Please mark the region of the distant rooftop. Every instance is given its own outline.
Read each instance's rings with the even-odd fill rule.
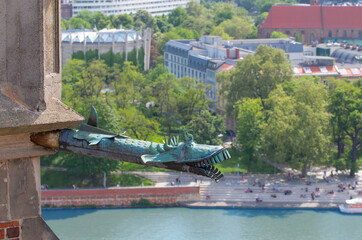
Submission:
[[[299,28],[303,29],[310,28],[362,28],[362,6],[325,6],[315,5],[311,6],[307,5],[273,5],[268,16],[260,27],[263,28],[278,28],[282,29]]]
[[[142,39],[138,32],[134,30],[116,29],[103,29],[99,31],[95,30],[85,29],[77,29],[73,30],[66,30],[62,31],[61,36],[61,42],[70,42],[71,40],[75,43],[82,43],[85,41],[88,43],[108,43],[117,42],[125,42],[127,36],[127,41],[136,41],[138,36],[138,40]]]

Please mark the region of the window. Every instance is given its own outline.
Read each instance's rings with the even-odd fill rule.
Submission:
[[[345,29],[343,32],[343,37],[346,38],[347,38],[347,31]]]
[[[328,33],[328,37],[331,38],[332,38],[332,31],[329,31]]]

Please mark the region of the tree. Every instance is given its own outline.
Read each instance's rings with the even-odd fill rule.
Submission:
[[[285,34],[281,32],[275,31],[273,31],[271,35],[271,38],[287,38],[289,37]]]
[[[95,26],[99,29],[101,29],[106,28],[112,24],[111,21],[104,13],[100,12],[95,12],[94,14],[93,12],[92,19],[91,18],[90,22],[93,28]]]
[[[220,24],[220,26],[224,28],[225,33],[227,33],[227,34],[235,39],[241,39],[245,38],[248,34],[252,32],[251,24],[244,18],[236,16],[232,17],[234,18],[225,21]]]
[[[332,115],[332,120],[338,128],[343,131],[349,137],[352,142],[351,151],[351,160],[350,175],[354,176],[357,169],[356,161],[357,159],[357,153],[362,144],[361,138],[362,120],[362,88],[351,85],[343,84],[345,85],[337,87],[331,95],[330,106],[329,105]]]
[[[129,62],[125,62],[123,67],[122,72],[117,71],[117,66],[115,67],[113,80],[111,83],[111,85],[115,91],[117,99],[117,104],[119,108],[125,108],[130,105],[132,105],[139,101],[141,89],[142,85],[143,75],[137,71],[136,67]]]
[[[265,45],[260,45],[257,49],[255,55],[248,55],[242,60],[237,63],[235,70],[231,74],[230,82],[225,82],[221,81],[222,86],[227,94],[229,113],[235,103],[244,97],[255,98],[260,98],[264,107],[264,100],[268,97],[269,93],[277,87],[277,85],[290,80],[291,78],[291,67],[286,58],[285,54],[282,50],[264,46]]]
[[[152,99],[155,105],[153,116],[155,115],[169,137],[172,131],[172,127],[178,124],[176,117],[177,111],[177,99],[179,87],[179,84],[177,80],[174,75],[167,72],[159,76],[156,82],[151,85],[152,91]]]
[[[84,9],[78,13],[76,17],[81,19],[89,23],[90,24],[94,24],[93,20],[94,16],[92,11],[91,13],[91,11],[87,9]],[[93,26],[94,28],[94,25]]]
[[[189,77],[185,77],[180,80],[180,93],[178,97],[177,106],[177,112],[179,115],[179,119],[185,124],[192,120],[196,113],[204,109],[209,107],[209,99],[207,99],[205,91],[205,85],[202,83],[197,83],[195,79]]]
[[[237,128],[237,133],[238,141],[241,145],[241,155],[244,161],[248,162],[248,172],[250,172],[250,164],[258,160],[260,152],[259,151],[261,143],[261,134],[262,126],[264,119],[263,109],[260,98],[252,99],[246,98],[237,104],[238,111]]]
[[[303,43],[304,42],[304,38],[302,34],[298,32],[295,34],[295,40],[296,42],[300,42]]]
[[[268,14],[268,12],[264,12],[260,14],[256,17],[255,22],[255,26],[258,26],[263,23],[263,21],[267,18]]]
[[[175,27],[180,26],[187,18],[187,14],[185,9],[180,7],[178,7],[174,9],[168,14],[168,22],[171,24]]]
[[[62,71],[62,82],[65,83],[70,83],[74,84],[78,82],[79,82],[82,77],[82,71],[85,67],[86,63],[84,60],[74,59],[67,59]]]
[[[140,26],[146,27],[153,28],[156,22],[155,18],[148,12],[144,10],[138,10],[135,15],[134,18],[134,20],[135,26],[139,27]]]
[[[238,5],[244,8],[248,11],[251,12],[256,10],[255,1],[256,0],[237,0],[236,3],[237,1]]]
[[[214,26],[211,31],[210,34],[211,35],[218,36],[222,37],[223,40],[232,40],[233,38],[228,35],[228,34],[224,32],[224,28],[220,26]]]
[[[98,97],[102,89],[105,88],[106,84],[106,79],[108,72],[108,67],[104,62],[103,60],[93,60],[86,69],[83,70],[81,80],[77,83],[80,88],[80,95],[83,97],[87,97],[96,96]]]
[[[216,145],[222,145],[222,140],[217,135],[225,133],[225,129],[224,118],[217,115],[213,115],[207,110],[201,110],[200,114],[196,115],[186,126],[187,129],[190,129],[196,142],[201,144]]]
[[[327,93],[323,86],[315,83],[309,80],[299,79],[293,92],[288,96],[284,90],[280,86],[270,93],[270,98],[266,101],[267,105],[267,121],[263,128],[263,149],[267,157],[274,162],[289,163],[293,168],[302,169],[302,176],[306,176],[306,168],[312,164],[328,157],[330,149],[329,140],[327,133],[327,123],[329,120],[329,115],[326,110],[327,102]]]
[[[128,14],[119,14],[121,15],[117,15],[114,22],[112,24],[114,27],[119,28],[121,24],[123,28],[130,28],[133,24],[133,18]]]
[[[65,19],[62,18],[61,21],[61,28],[62,32],[63,30],[67,30],[69,27],[69,21]]]
[[[120,120],[119,124],[122,128],[127,131],[127,135],[134,138],[142,140],[150,140],[155,139],[159,130],[159,123],[154,120],[146,118],[140,111],[133,107],[122,109],[119,110]]]
[[[80,18],[74,17],[72,17],[69,21],[69,25],[70,25],[72,29],[80,29],[84,28],[89,29],[91,28],[91,25],[86,21]]]

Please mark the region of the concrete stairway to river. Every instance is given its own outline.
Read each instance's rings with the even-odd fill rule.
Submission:
[[[336,204],[343,203],[351,197],[358,197],[358,192],[362,191],[362,183],[359,175],[353,180],[358,182],[357,186],[355,190],[347,189],[342,192],[338,192],[338,183],[352,183],[352,180],[346,176],[336,176],[328,182],[323,181],[323,177],[317,174],[312,179],[312,187],[305,184],[306,179],[295,179],[289,182],[284,175],[253,175],[247,176],[242,180],[240,176],[230,174],[226,174],[223,180],[217,183],[207,178],[184,173],[170,172],[139,172],[135,174],[148,178],[153,181],[157,182],[157,186],[170,186],[172,182],[176,183],[176,178],[181,179],[181,184],[175,184],[175,186],[200,186],[200,204],[207,205],[213,203],[220,202],[231,205],[243,202],[256,202],[257,197],[262,198],[263,202],[274,203],[323,203],[327,204],[331,203]],[[257,182],[265,183],[265,190],[258,186]],[[293,194],[287,195],[283,194],[285,190],[291,190]],[[317,196],[313,201],[310,194],[314,191]],[[252,193],[244,191],[249,188],[252,190]],[[333,189],[334,194],[327,194]],[[270,196],[275,193],[276,199]],[[278,192],[274,191],[273,188],[278,188]],[[319,192],[315,191],[318,186]],[[254,187],[252,182],[256,182]]]

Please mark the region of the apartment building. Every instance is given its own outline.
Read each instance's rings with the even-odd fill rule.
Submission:
[[[81,11],[86,9],[92,12],[101,12],[107,15],[115,14],[114,15],[135,13],[139,10],[145,10],[153,16],[166,15],[176,8],[181,7],[185,8],[188,3],[193,0],[72,0],[73,8],[73,15],[77,15]]]
[[[303,61],[303,45],[290,39],[263,39],[241,40],[230,40],[226,41],[218,36],[202,36],[200,40],[172,40],[165,44],[164,63],[170,72],[174,74],[177,78],[181,78],[187,76],[194,78],[206,85],[212,85],[211,90],[207,91],[207,97],[215,103],[217,98],[216,83],[216,73],[227,68],[228,71],[235,66],[237,61],[249,54],[253,54],[259,45],[262,44],[276,48],[282,49],[285,53],[288,59],[292,62],[298,62]]]

